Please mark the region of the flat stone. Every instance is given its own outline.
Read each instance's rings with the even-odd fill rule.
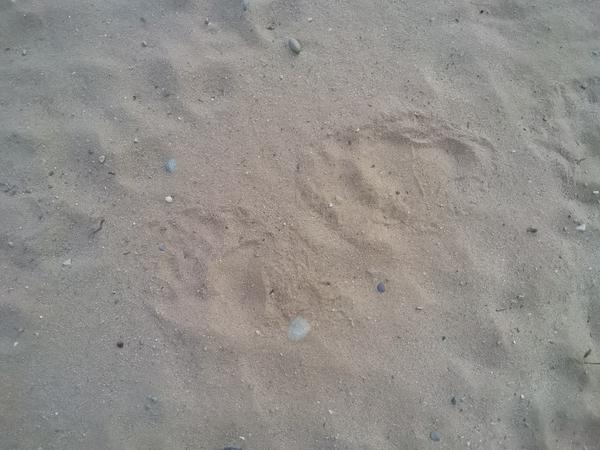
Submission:
[[[441,440],[441,435],[436,431],[432,431],[430,434],[430,436],[431,440],[437,442]]]
[[[292,320],[289,326],[288,332],[288,336],[289,340],[293,342],[297,342],[302,340],[310,333],[311,327],[308,321],[302,317],[299,316]]]
[[[165,170],[169,173],[173,173],[176,169],[176,160],[174,159],[170,159],[166,162],[165,166]]]

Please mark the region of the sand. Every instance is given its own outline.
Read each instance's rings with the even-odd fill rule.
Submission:
[[[0,0],[0,449],[6,449],[316,449],[592,449],[600,447],[600,364],[600,229],[600,8],[597,1],[385,1],[249,0],[246,11],[239,0],[13,0]],[[299,315],[310,323],[311,333],[298,343],[288,340],[288,324]],[[299,55],[288,49],[289,37],[301,43]],[[171,157],[178,164],[171,174],[164,167]]]

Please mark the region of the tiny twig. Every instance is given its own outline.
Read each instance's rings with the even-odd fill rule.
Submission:
[[[102,230],[105,220],[106,219],[102,218],[99,225],[97,229],[96,229],[91,232],[89,237],[92,238],[101,230]]]
[[[583,364],[588,365],[600,365],[600,362],[588,362],[584,361]]]

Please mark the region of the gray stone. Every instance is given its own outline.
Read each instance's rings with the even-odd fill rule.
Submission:
[[[293,53],[298,54],[300,53],[302,49],[301,45],[298,40],[297,40],[293,38],[289,38],[288,42],[288,46]]]
[[[175,171],[176,167],[176,160],[174,159],[170,159],[166,162],[165,166],[165,170],[169,173],[173,173]]]
[[[288,332],[288,336],[289,340],[293,342],[297,342],[303,340],[309,333],[311,329],[309,322],[302,317],[299,316],[292,320],[289,326]]]

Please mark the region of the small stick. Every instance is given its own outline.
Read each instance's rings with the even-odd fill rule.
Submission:
[[[583,364],[588,365],[600,365],[600,362],[588,362],[584,361]]]
[[[101,230],[102,230],[103,225],[105,221],[105,220],[103,217],[100,222],[99,227],[91,232],[89,237],[92,238]]]

